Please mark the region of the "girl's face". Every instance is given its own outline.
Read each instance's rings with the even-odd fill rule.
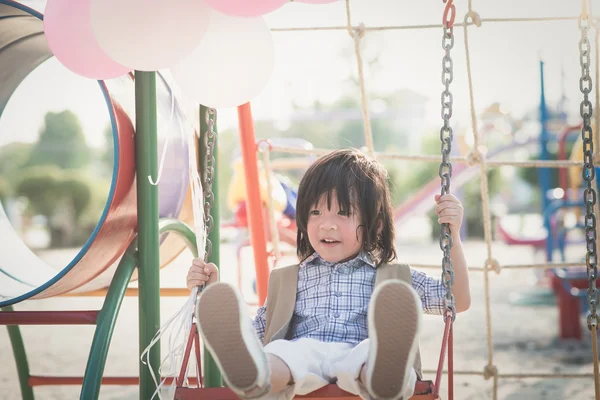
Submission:
[[[331,210],[327,206],[327,195],[322,195],[317,205],[310,209],[308,218],[307,227],[308,238],[311,245],[315,250],[325,261],[337,263],[341,261],[345,261],[358,254],[362,248],[363,238],[363,234],[362,229],[358,229],[361,222],[360,216],[355,212],[351,210],[344,210],[340,209],[337,203],[335,190],[331,192]]]

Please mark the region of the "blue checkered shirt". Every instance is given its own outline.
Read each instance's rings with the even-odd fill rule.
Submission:
[[[369,254],[361,253],[355,258],[343,263],[334,263],[323,260],[318,254],[314,254],[301,263],[299,269],[295,309],[290,326],[289,337],[293,340],[301,338],[311,338],[325,342],[340,342],[357,344],[368,337],[368,324],[367,315],[369,303],[373,291],[376,275],[376,270],[374,262]],[[445,308],[444,301],[446,290],[440,281],[430,277],[422,272],[411,269],[412,286],[420,296],[424,312],[430,314],[442,314]],[[259,308],[253,323],[259,337],[263,341],[266,325],[266,305]]]

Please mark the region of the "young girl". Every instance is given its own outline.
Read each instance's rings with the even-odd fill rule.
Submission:
[[[228,386],[241,398],[286,399],[311,392],[332,382],[347,391],[366,399],[408,399],[413,394],[416,381],[420,376],[418,341],[422,310],[431,314],[442,314],[445,309],[445,289],[441,282],[402,264],[390,264],[396,257],[392,208],[386,171],[380,163],[353,149],[341,149],[320,158],[308,169],[299,186],[297,202],[297,253],[301,264],[272,270],[266,304],[258,310],[254,322],[248,317],[244,300],[233,286],[218,282],[216,265],[195,258],[187,276],[188,288],[207,284],[198,301],[196,315],[199,329],[208,349],[216,361]],[[470,305],[468,274],[459,234],[463,213],[461,203],[452,195],[436,196],[438,221],[450,225],[453,241],[451,254],[455,275],[453,290],[457,312],[465,311]]]

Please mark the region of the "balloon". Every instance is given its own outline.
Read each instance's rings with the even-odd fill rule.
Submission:
[[[339,0],[293,0],[296,1],[301,2],[309,4],[325,4],[332,3],[337,1]]]
[[[271,12],[279,8],[290,0],[261,0],[257,1],[247,0],[206,0],[207,4],[212,8],[226,15],[242,17],[257,17]]]
[[[213,10],[205,37],[192,54],[171,69],[174,78],[187,96],[201,104],[211,107],[234,107],[245,103],[261,92],[270,79],[274,64],[274,46],[270,30],[262,18],[245,18],[231,17]]]
[[[114,60],[133,69],[145,71],[153,71],[170,67],[187,56],[200,42],[206,30],[211,11],[210,7],[202,0],[90,0],[91,25],[96,38],[102,49]]]
[[[90,5],[89,0],[49,0],[45,8],[45,12],[43,21],[45,34],[49,47],[58,60],[68,69],[81,76],[94,79],[112,79],[128,73],[130,69],[114,61],[104,52],[95,39],[90,22]]]

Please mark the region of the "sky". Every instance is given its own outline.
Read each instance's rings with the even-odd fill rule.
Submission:
[[[582,96],[579,92],[580,69],[578,43],[580,35],[576,21],[552,22],[484,22],[481,27],[469,27],[469,38],[475,107],[478,112],[493,102],[500,102],[504,108],[519,116],[536,107],[540,96],[540,59],[545,61],[546,93],[548,103],[556,103],[562,95],[563,85],[570,112],[576,117]],[[289,117],[294,103],[306,107],[316,100],[326,103],[334,101],[344,93],[360,97],[359,90],[349,93],[344,83],[350,76],[357,76],[356,58],[342,55],[353,49],[353,42],[346,31],[293,32],[276,32],[272,32],[275,48],[275,66],[268,86],[252,101],[253,117],[285,122]],[[90,145],[97,146],[104,144],[102,132],[108,122],[106,105],[96,82],[78,76],[65,69],[56,59],[51,59],[31,74],[15,93],[0,119],[0,146],[16,140],[31,141],[36,139],[46,112],[70,108],[81,118]],[[368,94],[386,93],[401,89],[411,89],[427,97],[425,126],[440,125],[441,63],[443,52],[441,45],[442,30],[428,29],[374,32],[366,34],[362,44],[363,57],[367,60],[378,54],[382,67],[375,72],[367,71],[366,86]],[[350,0],[352,24],[364,23],[366,27],[429,24],[440,23],[444,5],[441,0]],[[580,11],[580,1],[548,0],[472,0],[472,8],[483,18],[576,16]],[[265,16],[269,28],[333,26],[344,26],[346,22],[345,0],[325,5],[311,5],[293,2]],[[451,53],[454,63],[454,80],[450,86],[454,96],[454,120],[468,126],[470,105],[467,78],[463,29],[455,28],[455,44]],[[221,129],[237,126],[235,109],[219,109],[219,124]],[[456,0],[457,21],[462,21],[467,10],[468,0]],[[46,1],[28,0],[23,3],[42,12]],[[593,7],[600,11],[600,0],[594,0]],[[560,81],[564,70],[564,82]]]

